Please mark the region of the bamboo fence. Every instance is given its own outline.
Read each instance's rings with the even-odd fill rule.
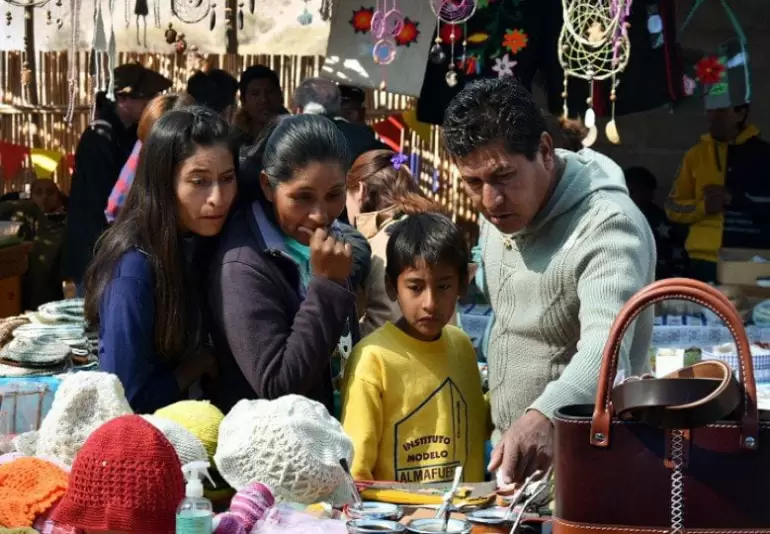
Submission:
[[[0,140],[32,147],[60,151],[64,154],[73,153],[81,134],[90,122],[93,90],[93,67],[98,61],[102,73],[108,72],[107,58],[87,52],[78,52],[75,61],[77,85],[75,92],[75,114],[71,125],[64,121],[69,100],[69,65],[67,52],[41,52],[35,57],[37,95],[29,95],[32,86],[23,84],[22,70],[24,59],[24,52],[1,52],[0,57]],[[470,238],[474,235],[476,217],[469,200],[459,185],[457,173],[441,149],[439,129],[434,127],[428,140],[407,130],[403,139],[404,153],[416,152],[419,156],[421,185],[428,195],[452,213],[456,221],[466,228]],[[323,59],[318,56],[248,56],[227,54],[207,57],[208,65],[226,70],[237,77],[247,67],[253,64],[266,64],[279,74],[287,104],[293,91],[304,78],[319,75]],[[175,90],[183,90],[192,71],[188,56],[175,55],[120,53],[117,64],[135,60],[163,74],[173,81]],[[368,91],[367,106],[372,120],[414,107],[414,99],[381,91]],[[2,192],[22,190],[32,175],[27,170],[12,177],[5,177],[0,186]],[[53,177],[66,194],[70,187],[70,175],[63,164]]]

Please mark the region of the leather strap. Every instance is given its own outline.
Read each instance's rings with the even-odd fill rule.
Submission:
[[[728,418],[740,406],[742,391],[729,366],[722,361],[705,361],[684,368],[657,379],[653,378],[630,379],[616,386],[612,393],[612,403],[617,418],[643,422],[652,426],[668,429],[695,429]]]
[[[759,422],[756,387],[753,370],[753,364],[748,339],[742,322],[735,308],[719,291],[708,285],[694,280],[677,278],[655,282],[632,297],[621,310],[612,326],[603,353],[594,411],[589,439],[591,444],[598,447],[608,447],[610,443],[610,429],[614,410],[611,400],[612,389],[617,371],[621,341],[628,328],[644,309],[661,301],[683,299],[699,304],[709,309],[722,319],[734,337],[740,363],[739,374],[743,393],[740,413],[741,437],[741,446],[747,449],[754,449],[758,446]]]
[[[555,517],[552,524],[552,530],[553,534],[670,534],[671,528],[657,527],[621,526],[578,523],[569,522]],[[770,533],[770,528],[765,529],[686,529],[687,534],[765,534]]]

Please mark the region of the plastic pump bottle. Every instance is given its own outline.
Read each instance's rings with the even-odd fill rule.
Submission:
[[[186,496],[177,509],[176,518],[176,534],[212,534],[213,530],[212,524],[214,513],[211,501],[203,497],[204,492],[202,480],[204,476],[213,483],[208,473],[209,463],[204,461],[199,461],[186,464],[181,468],[187,481],[186,488]]]

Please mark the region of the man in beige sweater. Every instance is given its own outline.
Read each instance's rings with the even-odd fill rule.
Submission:
[[[540,111],[525,88],[512,77],[479,81],[463,89],[450,105],[445,116],[444,131],[446,147],[460,171],[465,188],[481,215],[481,274],[495,317],[490,335],[488,351],[490,397],[496,444],[489,470],[499,470],[505,483],[521,481],[533,471],[549,467],[553,454],[551,417],[559,407],[594,402],[602,351],[612,323],[622,306],[632,295],[654,280],[655,262],[654,237],[644,217],[629,197],[621,169],[611,159],[588,149],[576,153],[555,148]],[[626,376],[644,373],[649,366],[647,351],[652,329],[652,311],[643,314],[625,337],[619,367]]]

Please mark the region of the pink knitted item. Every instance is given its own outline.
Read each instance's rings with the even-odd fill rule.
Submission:
[[[249,531],[245,528],[241,519],[231,512],[226,512],[217,515],[214,521],[215,525],[214,534],[248,534]]]
[[[247,531],[251,531],[256,522],[264,517],[266,510],[273,506],[275,502],[274,496],[268,487],[258,482],[255,482],[248,485],[244,488],[236,493],[231,502],[229,511],[242,519],[244,525]]]

